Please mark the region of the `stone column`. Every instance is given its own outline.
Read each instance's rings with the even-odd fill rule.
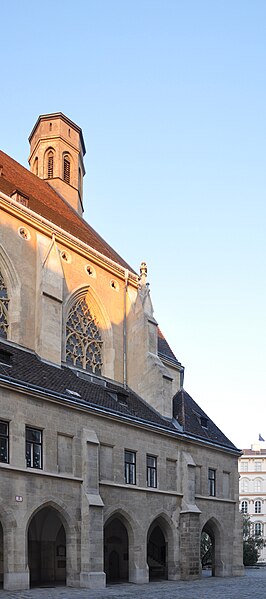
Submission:
[[[81,508],[81,561],[80,586],[88,588],[103,588],[105,585],[105,574],[103,570],[103,507],[104,505],[99,493],[99,465],[98,460],[99,442],[95,432],[84,428],[82,441],[83,447],[83,481]]]
[[[200,577],[200,536],[199,517],[199,513],[187,512],[180,513],[180,559],[181,579],[185,580],[190,579],[195,579]]]
[[[132,582],[136,584],[144,584],[149,582],[149,570],[147,562],[147,543],[146,536],[141,533],[138,534],[140,535],[136,535],[136,541],[134,545],[129,538],[129,582]]]
[[[26,554],[25,529],[23,528],[12,528],[4,532],[4,583],[3,585],[5,590],[22,590],[29,589],[30,580],[29,579],[29,571]]]

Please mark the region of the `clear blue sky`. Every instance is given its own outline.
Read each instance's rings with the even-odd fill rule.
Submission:
[[[265,401],[266,397],[265,251],[266,183],[265,177],[266,103],[266,2],[257,0],[75,0],[48,0],[41,4],[35,1],[1,0],[1,148],[26,166],[29,151],[28,136],[39,114],[62,111],[82,128],[86,145],[85,218],[137,271],[141,261],[146,259],[155,315],[176,356],[186,367],[185,388],[238,447],[248,447],[261,434],[266,439]]]

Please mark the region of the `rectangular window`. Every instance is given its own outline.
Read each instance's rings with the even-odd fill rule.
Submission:
[[[243,461],[240,463],[241,467],[241,471],[247,472],[248,470],[248,463],[247,461]]]
[[[157,459],[155,456],[147,455],[147,486],[152,488],[156,488],[157,486]]]
[[[216,494],[216,471],[213,469],[208,468],[208,479],[209,491],[209,495],[214,497]]]
[[[125,480],[126,484],[131,484],[135,485],[136,483],[136,452],[132,451],[125,450]]]
[[[255,461],[255,471],[261,471],[262,469],[262,465],[261,461]]]
[[[31,427],[26,427],[26,466],[29,468],[35,468],[42,469],[42,431]]]
[[[9,425],[8,423],[4,421],[0,421],[0,462],[7,463],[8,463],[9,459]]]

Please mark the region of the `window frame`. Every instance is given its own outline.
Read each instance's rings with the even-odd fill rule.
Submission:
[[[41,470],[43,469],[43,430],[29,425],[25,425],[25,451],[26,467],[29,468]],[[33,439],[28,438],[28,434],[33,432],[40,434],[40,442]],[[36,465],[35,458],[39,458],[39,465]],[[40,448],[40,451],[36,451],[37,448]],[[29,454],[30,456],[30,460],[27,459]],[[30,455],[28,452],[30,447]]]
[[[216,495],[216,470],[212,468],[208,468],[208,486],[209,496],[211,497],[215,497]]]
[[[248,512],[248,504],[247,500],[242,500],[241,503],[241,513],[243,514],[247,514]]]
[[[261,500],[255,500],[254,505],[254,510],[255,514],[261,514],[262,512],[262,504]]]
[[[257,536],[263,536],[263,524],[260,522],[254,522],[254,535]]]
[[[125,483],[128,484],[132,485],[136,485],[136,451],[125,449],[124,454],[124,471]],[[132,460],[129,459],[129,456],[131,456]]]
[[[5,449],[6,459],[1,459],[1,456],[2,450],[0,447],[0,463],[9,463],[9,422],[1,419],[0,421],[0,425],[5,425],[7,430],[6,434],[0,432],[0,442],[2,445],[2,441],[5,441],[6,448]]]
[[[70,185],[71,183],[71,160],[69,154],[64,154],[63,159],[63,181]]]
[[[147,487],[152,488],[157,488],[157,456],[152,455],[147,453],[146,458],[146,475]],[[154,460],[154,464],[153,465],[149,464],[149,460]]]

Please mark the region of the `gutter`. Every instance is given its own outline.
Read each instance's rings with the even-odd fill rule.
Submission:
[[[97,414],[101,414],[117,420],[123,421],[128,424],[142,426],[151,430],[157,431],[165,435],[173,437],[177,439],[196,443],[200,445],[204,445],[213,449],[218,449],[237,456],[241,455],[241,450],[230,448],[223,445],[200,438],[192,434],[188,434],[184,432],[180,433],[180,432],[168,429],[160,425],[153,423],[141,418],[137,418],[133,416],[127,416],[123,414],[119,414],[110,408],[103,408],[87,402],[81,399],[74,399],[59,393],[50,391],[45,388],[35,385],[25,383],[21,381],[17,382],[9,377],[2,376],[0,378],[0,386],[9,388],[10,386],[19,392],[30,392],[34,395],[43,399],[47,399],[48,398],[53,401],[63,400],[65,402],[71,407],[90,410]]]

